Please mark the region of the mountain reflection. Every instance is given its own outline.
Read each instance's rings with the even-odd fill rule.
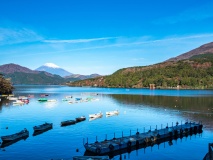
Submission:
[[[179,112],[183,114],[179,114],[189,120],[199,122],[197,121],[202,121],[202,122],[206,128],[213,130],[212,125],[213,127],[213,98],[211,97],[183,97],[163,96],[157,96],[137,95],[118,95],[114,94],[112,95],[108,95],[112,98],[118,103],[122,104],[126,104],[123,106],[131,107],[135,107],[140,110],[140,107],[146,107],[159,108],[178,111]]]

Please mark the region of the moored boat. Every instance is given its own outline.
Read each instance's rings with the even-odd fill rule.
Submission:
[[[47,100],[47,102],[57,102],[57,100],[55,99],[49,99],[51,100]]]
[[[34,98],[34,95],[30,95],[29,93],[28,98]]]
[[[98,118],[103,116],[103,113],[101,112],[94,114],[89,114],[89,118]]]
[[[18,98],[16,97],[7,97],[7,99],[13,101],[14,100],[18,100]]]
[[[41,102],[47,102],[49,100],[46,98],[39,98],[38,101]]]
[[[68,121],[63,121],[61,122],[61,126],[66,126],[71,125],[76,123],[76,121],[74,120],[66,120]]]
[[[75,156],[74,155],[73,160],[109,160],[109,156]]]
[[[77,117],[76,120],[76,122],[80,122],[86,120],[86,117],[84,116],[80,116],[82,117]]]
[[[44,124],[36,126],[33,127],[34,131],[34,132],[45,131],[51,129],[52,129],[52,125],[54,124],[50,123],[44,123]]]
[[[25,103],[20,100],[15,100],[17,101],[13,102],[13,105],[23,105]]]
[[[5,136],[1,136],[2,141],[4,142],[15,141],[19,139],[25,138],[29,136],[29,131],[26,129],[23,130],[17,133],[11,135]]]
[[[119,113],[119,111],[117,110],[112,111],[106,112],[106,116],[109,117],[109,116],[118,115]]]

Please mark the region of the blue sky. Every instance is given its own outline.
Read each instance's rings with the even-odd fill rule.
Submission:
[[[0,0],[0,65],[4,64],[13,63],[27,67],[31,69],[35,69],[45,63],[50,62],[55,64],[73,73],[84,74],[98,73],[104,75],[111,74],[121,68],[136,66],[144,66],[158,63],[179,55],[206,43],[213,41],[213,0],[120,0],[23,0]]]

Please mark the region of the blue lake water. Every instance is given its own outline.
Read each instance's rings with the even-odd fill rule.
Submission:
[[[15,96],[26,96],[32,93],[35,97],[30,99],[30,103],[20,106],[13,106],[11,101],[3,100],[0,103],[0,136],[12,134],[17,132],[25,128],[29,129],[30,135],[26,140],[21,140],[9,146],[0,149],[0,159],[6,160],[39,159],[44,160],[48,159],[67,158],[71,158],[74,156],[80,156],[85,154],[85,150],[83,146],[83,139],[88,139],[91,143],[96,141],[96,135],[99,141],[104,140],[106,135],[109,140],[114,137],[122,137],[122,131],[125,137],[138,131],[142,132],[152,129],[164,127],[167,125],[172,126],[172,123],[190,121],[197,122],[202,121],[204,126],[203,133],[186,137],[182,139],[173,140],[173,146],[167,142],[151,147],[144,148],[115,156],[111,158],[116,160],[120,158],[133,160],[146,159],[187,159],[199,160],[203,158],[207,152],[207,148],[208,143],[213,142],[213,90],[160,90],[138,89],[96,88],[56,86],[28,86],[16,86],[14,92]],[[102,118],[91,121],[88,120],[88,115],[93,113],[110,111],[118,109],[120,113],[118,116],[109,117],[103,116]],[[33,137],[33,126],[45,123],[43,122],[49,122],[53,123],[53,129]],[[90,102],[86,102],[70,104],[66,101],[62,101],[63,97],[73,95],[73,99],[79,97],[83,98],[92,97],[99,100]],[[61,121],[72,119],[84,115],[87,117],[86,121],[65,127],[60,126]],[[41,94],[48,94],[48,99],[56,99],[58,102],[46,102],[42,103],[37,101]],[[79,152],[75,151],[79,148]]]

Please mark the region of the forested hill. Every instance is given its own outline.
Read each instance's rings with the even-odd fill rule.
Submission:
[[[200,54],[193,56],[189,59],[177,61],[169,61],[153,65],[147,66],[134,67],[121,69],[117,71],[111,75],[92,79],[73,82],[67,85],[74,86],[86,86],[109,87],[133,88],[150,87],[150,84],[154,84],[158,88],[176,88],[177,86],[180,88],[197,88],[195,89],[213,88],[213,53],[207,53],[205,54]]]

